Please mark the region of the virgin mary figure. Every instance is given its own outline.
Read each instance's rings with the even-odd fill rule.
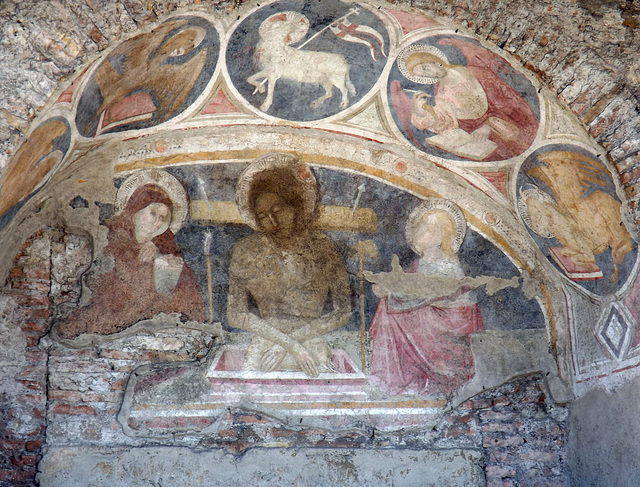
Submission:
[[[187,320],[204,321],[204,306],[194,271],[183,261],[173,233],[180,227],[186,208],[186,195],[179,195],[185,192],[175,178],[165,173],[159,175],[154,173],[149,178],[147,174],[135,175],[123,183],[118,193],[120,211],[105,223],[108,228],[108,241],[103,254],[114,263],[112,269],[98,277],[91,288],[92,294],[89,304],[76,310],[56,324],[55,333],[63,339],[72,339],[83,334],[108,335],[119,332],[142,320],[151,318],[160,313],[180,312]]]

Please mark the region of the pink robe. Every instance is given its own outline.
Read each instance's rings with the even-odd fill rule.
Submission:
[[[466,68],[478,81],[485,92],[488,103],[488,109],[481,117],[474,119],[457,119],[459,127],[469,134],[486,124],[490,117],[496,117],[518,127],[518,136],[511,140],[502,137],[492,129],[488,138],[496,143],[497,147],[493,152],[483,159],[483,161],[497,161],[509,159],[523,153],[534,141],[539,127],[539,123],[532,109],[522,96],[496,73],[502,71],[510,72],[514,69],[498,56],[475,44],[457,39],[444,39],[439,44],[455,46],[465,55],[468,61]],[[405,131],[414,144],[424,147],[424,144],[417,141],[413,134],[411,116],[413,110],[411,97],[407,96],[399,81],[393,80],[390,86],[392,104]],[[434,96],[438,91],[437,83],[434,88]]]
[[[390,296],[380,300],[372,321],[370,329],[373,345],[371,364],[371,381],[383,391],[391,395],[412,394],[450,393],[471,379],[475,373],[468,335],[484,329],[479,308],[476,303],[450,308],[437,307],[415,301],[402,301]],[[412,266],[410,272],[415,272],[418,262]]]

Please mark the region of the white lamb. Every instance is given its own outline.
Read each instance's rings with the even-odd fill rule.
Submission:
[[[255,87],[257,92],[264,93],[267,84],[267,96],[260,108],[266,112],[272,104],[275,85],[280,78],[295,82],[321,85],[326,92],[311,103],[311,108],[317,108],[325,101],[333,96],[333,87],[338,88],[342,96],[340,108],[345,108],[349,103],[348,94],[355,95],[356,91],[349,77],[350,65],[342,55],[330,52],[301,50],[290,46],[302,39],[308,30],[309,22],[305,16],[296,12],[285,12],[268,17],[260,26],[260,40],[257,45],[256,56],[260,70],[246,79]]]

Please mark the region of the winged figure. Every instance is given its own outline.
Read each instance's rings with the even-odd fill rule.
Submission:
[[[55,119],[43,124],[34,131],[29,138],[20,148],[16,154],[12,165],[8,170],[0,186],[0,218],[16,204],[23,200],[46,182],[57,164],[61,161],[66,151],[64,144],[57,144],[56,140],[64,137],[68,130],[66,125],[62,121]],[[0,228],[7,223],[0,220]]]
[[[595,256],[603,253],[610,247],[614,270],[611,282],[617,282],[619,277],[619,267],[623,262],[625,257],[633,248],[631,237],[622,220],[620,202],[605,190],[609,187],[610,175],[602,164],[590,157],[576,152],[559,150],[546,152],[538,155],[538,160],[545,163],[529,169],[528,174],[543,182],[552,192],[555,201],[531,198],[526,201],[529,217],[539,228],[544,228],[559,241],[562,246],[559,250],[558,259],[580,267],[595,265]]]

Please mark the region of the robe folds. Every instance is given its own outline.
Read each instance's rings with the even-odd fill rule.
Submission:
[[[113,262],[113,268],[97,277],[91,285],[91,298],[88,305],[77,309],[56,324],[55,331],[61,338],[72,339],[84,333],[107,335],[119,332],[142,320],[149,319],[160,313],[180,312],[187,320],[204,321],[204,305],[196,277],[192,269],[184,262],[176,286],[165,295],[158,292],[154,275],[154,261],[144,262],[140,259],[141,244],[136,240],[133,219],[134,214],[151,203],[157,202],[165,204],[170,207],[172,201],[151,184],[139,189],[131,198],[124,212],[106,222],[108,229],[108,243],[104,250],[104,255]],[[171,229],[167,230],[151,239],[158,251],[157,256],[180,256],[180,252]]]
[[[392,395],[405,394],[427,394],[450,393],[474,377],[474,364],[469,342],[469,334],[484,330],[479,306],[463,296],[454,307],[438,307],[436,303],[428,304],[419,300],[402,300],[391,295],[380,299],[369,329],[372,337],[371,381],[384,392]],[[416,272],[416,262],[409,272]]]

